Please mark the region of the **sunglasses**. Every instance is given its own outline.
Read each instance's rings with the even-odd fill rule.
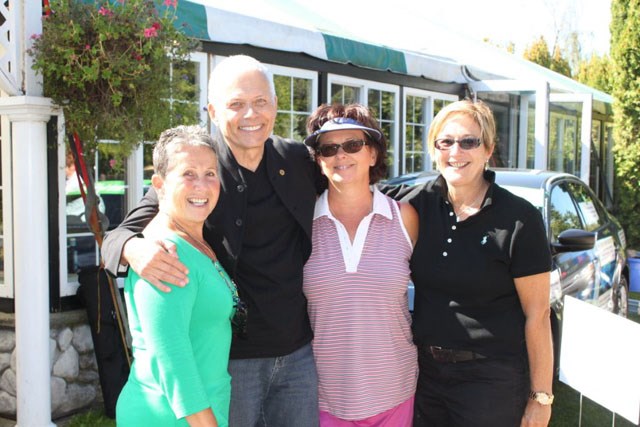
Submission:
[[[481,139],[474,137],[467,137],[459,139],[449,138],[444,138],[436,139],[434,143],[435,148],[442,151],[450,150],[452,146],[456,143],[458,143],[459,147],[464,150],[469,150],[477,148],[481,145]]]
[[[352,154],[360,152],[364,145],[368,145],[368,142],[364,140],[348,140],[341,144],[329,144],[319,145],[316,149],[316,153],[323,157],[331,157],[335,156],[341,147],[345,153]]]

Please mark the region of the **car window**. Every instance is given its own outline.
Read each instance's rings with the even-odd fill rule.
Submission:
[[[553,242],[557,241],[559,234],[568,229],[583,229],[577,208],[565,184],[559,184],[552,188],[550,199],[550,226]]]
[[[585,225],[585,229],[589,231],[595,231],[603,225],[603,214],[599,209],[598,202],[592,196],[590,192],[584,184],[575,182],[570,182],[568,186],[582,216],[582,219]]]

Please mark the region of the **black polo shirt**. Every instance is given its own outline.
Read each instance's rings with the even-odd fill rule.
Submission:
[[[488,356],[503,357],[525,356],[524,317],[513,279],[550,271],[552,262],[541,213],[531,204],[495,184],[495,172],[487,171],[484,178],[491,183],[480,212],[458,223],[453,208],[448,201],[446,183],[442,176],[408,195],[408,199],[418,212],[420,220],[419,238],[411,260],[411,268],[415,291],[413,330],[415,342],[420,345],[436,345],[448,348],[474,351]]]

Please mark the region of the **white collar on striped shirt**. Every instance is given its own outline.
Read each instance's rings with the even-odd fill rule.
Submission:
[[[373,193],[373,209],[372,213],[381,215],[389,219],[392,219],[392,213],[389,204],[386,200],[385,196],[378,190],[376,186],[369,186]],[[316,202],[313,220],[323,216],[333,217],[329,209],[328,202],[328,188],[320,196]]]

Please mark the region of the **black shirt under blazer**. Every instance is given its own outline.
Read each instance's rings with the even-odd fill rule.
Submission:
[[[302,262],[291,265],[303,265],[310,256],[312,221],[316,196],[316,169],[306,145],[272,135],[265,143],[264,158],[269,179],[277,196],[304,232],[299,234],[303,237],[300,242]],[[232,278],[236,277],[238,260],[242,253],[243,232],[247,210],[247,186],[243,178],[241,169],[228,146],[220,135],[216,139],[218,146],[219,175],[221,183],[220,197],[216,207],[205,223],[204,236],[214,249],[221,263]],[[135,209],[130,212],[120,226],[107,234],[102,247],[102,257],[107,271],[114,275],[126,276],[126,271],[119,264],[124,244],[131,238],[139,234],[158,211],[158,199],[154,190],[151,188]],[[273,337],[273,343],[295,343],[298,348],[312,340],[312,334],[306,310],[300,310],[301,307],[290,307],[290,302],[277,297],[278,289],[274,289],[269,302],[281,304],[281,309],[304,314],[303,318],[289,319],[299,327],[290,327],[288,337]],[[235,355],[239,357],[261,357],[285,355],[297,349],[275,344],[270,348],[261,349],[253,354]],[[238,283],[241,292],[250,284]],[[298,285],[302,294],[302,282]]]

